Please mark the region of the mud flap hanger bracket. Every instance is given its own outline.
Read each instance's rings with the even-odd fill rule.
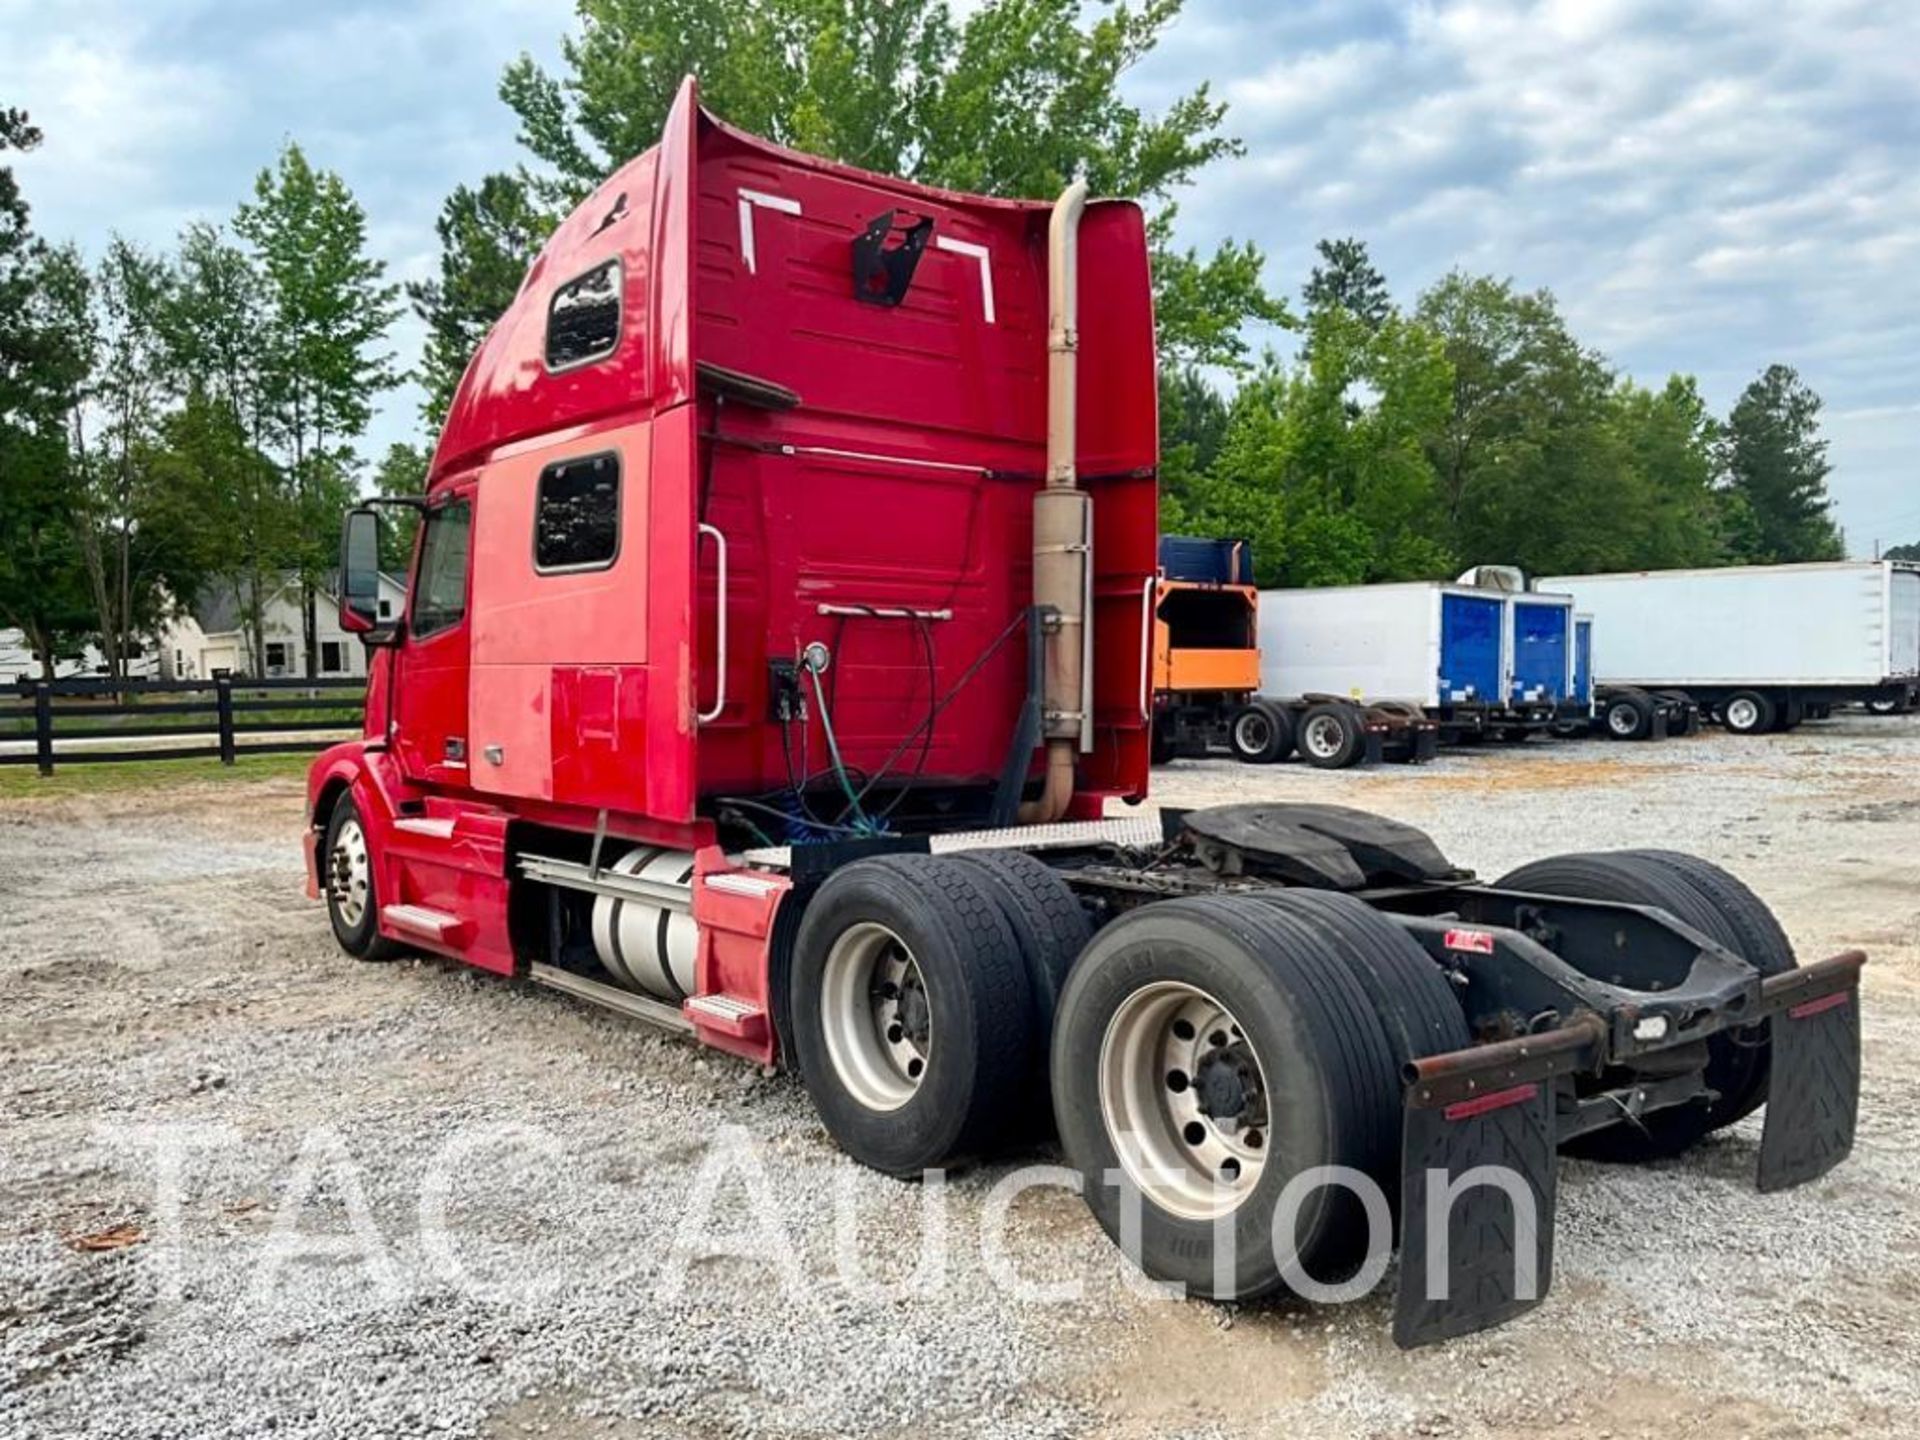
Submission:
[[[1570,1090],[1575,1075],[1598,1073],[1609,1061],[1609,1024],[1591,1011],[1557,1029],[1417,1061],[1408,1067],[1403,1129],[1400,1279],[1394,1326],[1396,1344],[1409,1348],[1496,1326],[1539,1304],[1551,1284],[1560,1090]],[[1773,1061],[1756,1183],[1765,1192],[1816,1179],[1844,1159],[1854,1142],[1859,1084],[1859,977],[1864,955],[1851,951],[1762,981],[1751,1020],[1768,1022]]]

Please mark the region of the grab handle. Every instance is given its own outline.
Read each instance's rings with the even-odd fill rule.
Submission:
[[[701,723],[710,723],[719,717],[725,706],[728,657],[728,625],[727,602],[728,578],[728,542],[723,532],[711,524],[699,523],[698,535],[713,539],[716,549],[716,619],[717,639],[715,699],[710,709],[699,711],[697,717]]]
[[[1157,585],[1157,577],[1148,577],[1144,584],[1141,655],[1140,708],[1142,720],[1150,725],[1152,721],[1151,679],[1153,643],[1154,598]]]

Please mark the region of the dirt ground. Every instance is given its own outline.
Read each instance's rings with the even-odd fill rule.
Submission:
[[[1425,827],[1454,859],[1489,875],[1549,852],[1652,844],[1692,850],[1731,868],[1773,904],[1803,958],[1866,949],[1865,1086],[1856,1154],[1823,1181],[1779,1197],[1752,1191],[1758,1124],[1749,1120],[1676,1162],[1636,1169],[1564,1164],[1553,1293],[1537,1311],[1500,1331],[1405,1355],[1390,1344],[1386,1293],[1346,1307],[1219,1307],[1137,1294],[1076,1196],[1042,1184],[1007,1205],[997,1187],[1027,1155],[954,1178],[943,1192],[866,1175],[834,1152],[798,1087],[564,1000],[426,962],[357,966],[334,950],[323,912],[300,894],[298,778],[251,779],[0,800],[0,1435],[995,1436],[1718,1436],[1913,1435],[1920,1385],[1920,810],[1920,720],[1855,716],[1761,740],[1711,735],[1657,745],[1543,744],[1446,753],[1435,765],[1348,773],[1182,761],[1155,775],[1156,801],[1187,805],[1270,797],[1362,805]],[[832,1271],[843,1240],[886,1281],[908,1275],[932,1204],[944,1204],[950,1255],[939,1283],[863,1287]],[[1073,1300],[1011,1291],[981,1241],[1003,1217],[1005,1259],[1025,1282],[1078,1281]],[[453,1285],[433,1260],[447,1235],[488,1285]],[[795,1276],[753,1247],[770,1222],[800,1251]],[[192,1136],[171,1208],[158,1147]],[[747,1157],[705,1190],[719,1153]],[[489,1133],[450,1161],[448,1138]],[[720,1219],[687,1231],[704,1199]]]

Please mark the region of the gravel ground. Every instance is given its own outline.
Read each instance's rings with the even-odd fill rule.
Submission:
[[[1759,1131],[1751,1120],[1677,1163],[1631,1170],[1564,1164],[1554,1293],[1536,1313],[1502,1331],[1407,1355],[1391,1347],[1385,1295],[1343,1308],[1219,1307],[1143,1295],[1074,1196],[1044,1184],[1005,1204],[1014,1159],[925,1187],[863,1173],[832,1149],[799,1087],[553,996],[433,963],[357,966],[335,952],[322,912],[298,891],[299,782],[274,779],[0,805],[0,1436],[968,1436],[1529,1436],[1575,1428],[1594,1436],[1911,1435],[1920,1382],[1912,1331],[1920,1313],[1920,1143],[1920,721],[1856,717],[1761,741],[1712,736],[1654,746],[1542,745],[1451,753],[1429,767],[1340,774],[1181,761],[1155,777],[1168,804],[1288,797],[1364,805],[1427,827],[1455,859],[1490,874],[1552,850],[1656,843],[1695,850],[1736,870],[1775,905],[1804,956],[1867,948],[1866,1081],[1859,1146],[1850,1162],[1814,1186],[1764,1200],[1749,1185]]]

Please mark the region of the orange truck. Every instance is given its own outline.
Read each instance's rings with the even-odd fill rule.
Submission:
[[[1162,536],[1148,647],[1153,720],[1152,760],[1159,765],[1181,756],[1204,756],[1222,750],[1249,764],[1275,763],[1296,754],[1309,765],[1332,769],[1385,759],[1425,761],[1436,752],[1438,727],[1412,707],[1362,705],[1338,694],[1272,697],[1260,693],[1261,659],[1258,644],[1258,596],[1248,540]]]

